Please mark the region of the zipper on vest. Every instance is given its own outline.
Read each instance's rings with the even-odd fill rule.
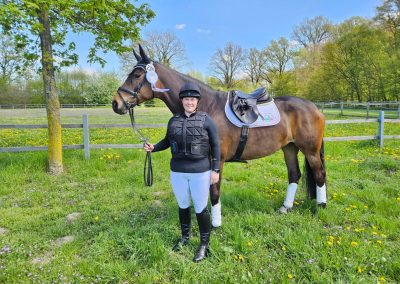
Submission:
[[[183,148],[184,148],[183,150],[185,155],[187,155],[187,143],[186,138],[187,140],[186,136],[187,132],[187,118],[184,118],[183,125],[182,136],[183,134]]]

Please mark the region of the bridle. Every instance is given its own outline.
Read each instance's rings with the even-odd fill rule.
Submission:
[[[140,94],[140,90],[147,81],[146,76],[144,76],[143,80],[137,85],[133,91],[129,89],[122,87],[118,88],[117,92],[119,96],[128,110],[130,118],[132,128],[133,132],[139,139],[144,145],[150,140],[143,135],[139,129],[136,126],[134,115],[134,107],[138,105],[139,99],[138,94]],[[153,171],[152,166],[151,153],[147,151],[144,166],[144,181],[146,186],[151,186],[153,183]],[[128,93],[133,99],[134,97],[134,102],[132,103],[124,99],[120,92],[121,91]],[[132,73],[135,69],[139,68],[144,70],[146,75],[147,71],[147,65],[138,64],[134,66]],[[154,98],[154,91],[153,96]]]
[[[119,87],[117,91],[118,94],[127,109],[129,110],[134,107],[134,106],[139,105],[139,99],[138,95],[145,82],[147,81],[146,77],[145,75],[141,82],[137,85],[133,91],[127,88],[123,87]],[[121,95],[120,91],[122,91],[129,94],[131,98],[134,98],[134,103],[130,103],[129,101],[124,99],[125,98]],[[144,70],[145,74],[147,73],[146,66],[147,65],[142,64],[138,64],[134,66],[132,73],[134,72],[134,70],[139,68]],[[154,97],[154,93],[153,91],[153,95]]]

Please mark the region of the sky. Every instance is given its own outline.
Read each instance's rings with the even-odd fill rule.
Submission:
[[[179,71],[199,70],[202,74],[210,74],[209,63],[214,53],[219,49],[223,49],[229,41],[245,49],[256,48],[260,50],[268,46],[271,40],[278,40],[281,36],[290,39],[293,29],[307,20],[319,16],[324,16],[334,24],[338,24],[353,16],[359,16],[371,19],[375,14],[377,6],[381,5],[382,0],[146,0],[140,0],[132,4],[148,3],[156,15],[151,22],[142,28],[142,36],[149,32],[174,32],[182,43],[186,51],[186,55],[190,63]],[[83,69],[109,71],[120,73],[120,58],[111,51],[103,56],[108,61],[103,69],[98,65],[89,64],[86,57],[90,46],[93,42],[90,35],[82,34],[69,37],[77,42],[77,51],[79,55],[79,67]]]

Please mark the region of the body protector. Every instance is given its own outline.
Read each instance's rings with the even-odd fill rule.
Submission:
[[[194,159],[192,160],[208,158],[209,153],[209,141],[208,132],[204,128],[204,124],[207,114],[203,112],[196,112],[193,116],[187,117],[181,114],[175,116],[171,119],[168,130],[172,156],[176,158]]]

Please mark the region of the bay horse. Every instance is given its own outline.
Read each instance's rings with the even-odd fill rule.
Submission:
[[[301,151],[305,157],[305,176],[308,198],[317,199],[317,204],[322,207],[326,207],[326,174],[325,169],[323,136],[325,121],[323,115],[313,103],[307,100],[291,96],[274,97],[275,103],[282,118],[278,124],[271,126],[250,128],[247,141],[241,159],[246,160],[255,159],[270,155],[282,148],[288,174],[288,185],[283,206],[277,210],[285,214],[292,208],[299,180],[301,176],[298,159],[298,152]],[[191,82],[195,83],[199,86],[201,93],[198,109],[208,113],[212,118],[217,126],[219,132],[221,152],[220,181],[216,184],[210,186],[210,192],[212,224],[215,228],[221,226],[221,213],[220,190],[224,163],[234,157],[241,134],[241,128],[234,125],[227,119],[224,110],[228,96],[227,92],[215,90],[202,82],[187,75],[182,74],[170,68],[151,60],[146,54],[143,48],[139,44],[139,55],[133,50],[137,63],[113,98],[112,107],[116,114],[126,114],[130,108],[151,99],[156,98],[162,100],[173,114],[183,112],[183,107],[178,96],[179,90],[184,83]],[[155,80],[148,77],[148,66],[152,67],[152,75],[156,74]]]

